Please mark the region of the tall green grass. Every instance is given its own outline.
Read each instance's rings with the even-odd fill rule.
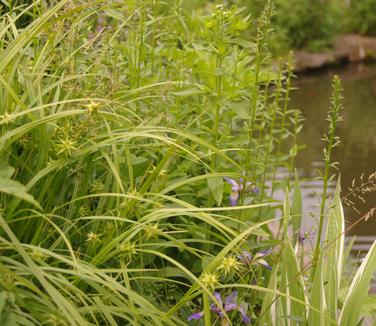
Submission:
[[[269,3],[259,19],[252,18],[242,9],[209,6],[188,14],[180,1],[106,1],[82,2],[60,1],[55,4],[38,2],[1,16],[0,47],[0,156],[0,225],[0,322],[5,325],[185,325],[192,312],[203,309],[203,324],[240,324],[240,314],[213,314],[211,303],[219,305],[214,290],[225,296],[237,289],[240,305],[255,323],[295,323],[296,318],[331,322],[337,318],[333,305],[328,310],[321,299],[337,298],[342,267],[343,219],[338,191],[329,215],[333,215],[326,234],[333,264],[340,266],[329,280],[323,275],[324,257],[319,254],[314,281],[321,286],[304,285],[304,273],[287,232],[291,217],[288,194],[284,206],[282,239],[273,238],[267,226],[282,205],[272,199],[273,192],[289,183],[288,179],[280,180],[275,176],[281,167],[293,173],[293,159],[299,148],[296,141],[301,119],[299,113],[288,108],[292,64],[272,70],[268,48],[272,7]],[[341,323],[349,321],[348,308],[368,283],[374,258],[373,248],[355,278],[339,319]],[[237,206],[231,206],[228,197],[232,190],[225,177],[237,180],[240,188]],[[299,229],[299,189],[296,180],[293,208],[295,230]],[[21,29],[16,22],[24,15],[32,16],[34,22]],[[242,265],[238,257],[244,250],[253,255],[252,261]],[[257,252],[273,247],[275,252],[265,259]],[[251,38],[246,34],[256,25],[257,32]],[[272,267],[271,273],[262,267],[266,260]],[[249,183],[260,191],[247,191]],[[324,292],[328,281],[331,292]]]

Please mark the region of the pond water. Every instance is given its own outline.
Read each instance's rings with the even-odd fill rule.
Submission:
[[[345,65],[302,74],[295,80],[294,86],[298,88],[292,92],[291,107],[300,109],[305,119],[303,129],[300,135],[300,142],[307,146],[301,151],[296,161],[300,175],[303,180],[302,185],[305,204],[305,212],[310,211],[314,215],[318,216],[319,193],[323,182],[311,180],[318,175],[314,170],[323,168],[323,149],[324,143],[321,139],[323,134],[327,132],[328,126],[326,119],[329,106],[329,101],[331,90],[330,82],[334,74],[338,74],[343,81],[344,109],[342,113],[343,119],[339,126],[338,134],[341,138],[341,144],[335,149],[333,159],[339,163],[343,195],[347,194],[354,178],[359,185],[359,179],[363,173],[365,178],[376,170],[376,64],[347,64]],[[376,237],[376,214],[366,222],[362,221],[347,232],[347,236],[356,235],[357,240],[353,249],[366,250]],[[348,227],[372,208],[376,206],[376,192],[365,195],[366,203],[356,200],[356,207],[360,213],[350,208],[345,208],[345,215]],[[304,222],[307,229],[315,224],[315,220],[305,216]]]

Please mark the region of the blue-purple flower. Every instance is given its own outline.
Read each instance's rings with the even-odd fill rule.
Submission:
[[[306,238],[305,234],[299,231],[298,236],[298,241],[300,245],[304,245],[304,241]]]
[[[198,311],[200,312],[196,312],[192,314],[188,317],[188,321],[194,320],[198,320],[202,318],[204,314],[204,312],[202,311]]]
[[[213,311],[218,317],[224,321],[228,319],[225,318],[225,313],[230,311],[237,310],[241,315],[242,321],[246,324],[250,324],[251,320],[247,315],[245,311],[246,309],[244,305],[238,305],[237,301],[238,301],[238,291],[233,291],[230,295],[225,298],[225,302],[223,303],[220,293],[215,291],[213,294],[218,302],[219,303],[212,303],[210,306],[211,311]],[[188,317],[188,321],[194,320],[198,320],[202,318],[205,312],[201,311],[194,313]]]
[[[268,250],[257,252],[254,256],[249,252],[245,250],[242,251],[240,255],[238,255],[238,260],[246,266],[257,265],[261,265],[270,270],[273,268],[264,260],[264,256],[265,257],[271,253],[272,249],[268,249]]]
[[[299,244],[303,246],[304,245],[304,241],[307,239],[308,239],[312,238],[315,234],[315,232],[305,232],[299,231],[298,238],[298,240]]]
[[[233,207],[237,205],[240,194],[240,192],[244,190],[248,192],[252,192],[256,194],[260,193],[259,192],[259,189],[254,185],[250,182],[246,182],[245,185],[245,189],[244,187],[244,183],[242,178],[239,179],[239,183],[235,180],[230,178],[224,177],[225,181],[226,181],[231,185],[231,189],[232,191],[229,197],[230,201],[230,202]]]

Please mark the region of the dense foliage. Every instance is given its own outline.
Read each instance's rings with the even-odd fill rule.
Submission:
[[[332,0],[314,0],[310,1],[294,0],[287,1],[285,0],[276,0],[272,2],[276,11],[271,24],[274,30],[274,34],[272,37],[271,44],[274,52],[280,53],[292,48],[297,49],[306,49],[312,51],[317,51],[330,47],[334,37],[340,33],[343,26],[341,23],[344,7],[342,1]],[[247,1],[240,1],[253,12],[260,12],[268,1],[260,0]]]
[[[368,0],[356,1],[352,0],[349,12],[350,28],[354,31],[358,31],[363,34],[370,35],[376,35],[376,0]]]
[[[327,231],[319,234],[324,244],[318,242],[312,261],[303,245],[305,236],[300,230],[302,207],[299,180],[294,177],[294,159],[300,149],[295,138],[301,129],[300,112],[289,107],[292,72],[292,60],[272,70],[268,46],[272,8],[268,3],[257,19],[235,6],[211,5],[188,13],[179,1],[62,1],[52,3],[37,2],[23,14],[34,18],[28,26],[17,26],[21,7],[1,16],[0,25],[0,227],[0,325],[184,325],[188,323],[221,324],[273,324],[277,318],[282,325],[309,322],[313,325],[351,324],[361,317],[361,300],[372,276],[376,251],[374,246],[358,271],[346,296],[340,296],[344,254],[344,223],[339,186],[330,206],[324,190],[320,222],[331,216]],[[325,154],[324,186],[331,177],[330,153],[338,143],[335,133],[341,110],[340,80],[335,78]],[[284,204],[273,199],[277,189],[285,191]],[[280,220],[279,227],[274,234],[268,226]],[[277,212],[282,212],[282,218],[275,218]],[[294,189],[290,200],[289,187]]]
[[[275,22],[275,27],[276,31],[281,30],[283,33],[282,37],[290,48],[305,48],[312,51],[319,50],[324,48],[330,46],[334,36],[340,31],[341,26],[340,22],[342,7],[339,1],[335,0],[317,0],[309,1],[293,0],[289,1],[279,0],[276,2],[277,12]]]

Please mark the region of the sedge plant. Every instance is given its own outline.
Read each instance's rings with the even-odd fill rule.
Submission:
[[[299,115],[287,107],[292,67],[275,71],[271,68],[267,46],[272,8],[269,2],[260,20],[235,6],[210,5],[188,12],[181,1],[65,1],[39,1],[3,12],[0,19],[0,200],[0,324],[5,325],[185,325],[201,318],[204,324],[255,324],[276,312],[276,318],[283,320],[289,306],[299,318],[307,318],[307,308],[311,309],[310,319],[321,309],[325,320],[333,320],[332,315],[314,301],[308,302],[299,284],[304,282],[294,250],[285,232],[283,239],[274,239],[267,228],[280,204],[272,200],[269,189],[276,189],[278,167],[290,166],[297,150],[282,151],[287,147],[297,148],[295,141],[300,122]],[[362,291],[367,279],[359,275],[351,293]],[[368,278],[373,254],[372,250],[362,270]],[[284,230],[289,222],[289,204],[285,199]],[[24,14],[33,19],[28,25],[16,24]],[[342,218],[336,198],[334,213],[339,224]],[[348,310],[342,309],[341,321],[349,321]],[[247,36],[253,29],[252,24],[258,24],[257,35]],[[283,247],[283,253],[281,262],[275,251]],[[355,297],[349,296],[347,308]],[[342,246],[336,245],[336,256]]]

